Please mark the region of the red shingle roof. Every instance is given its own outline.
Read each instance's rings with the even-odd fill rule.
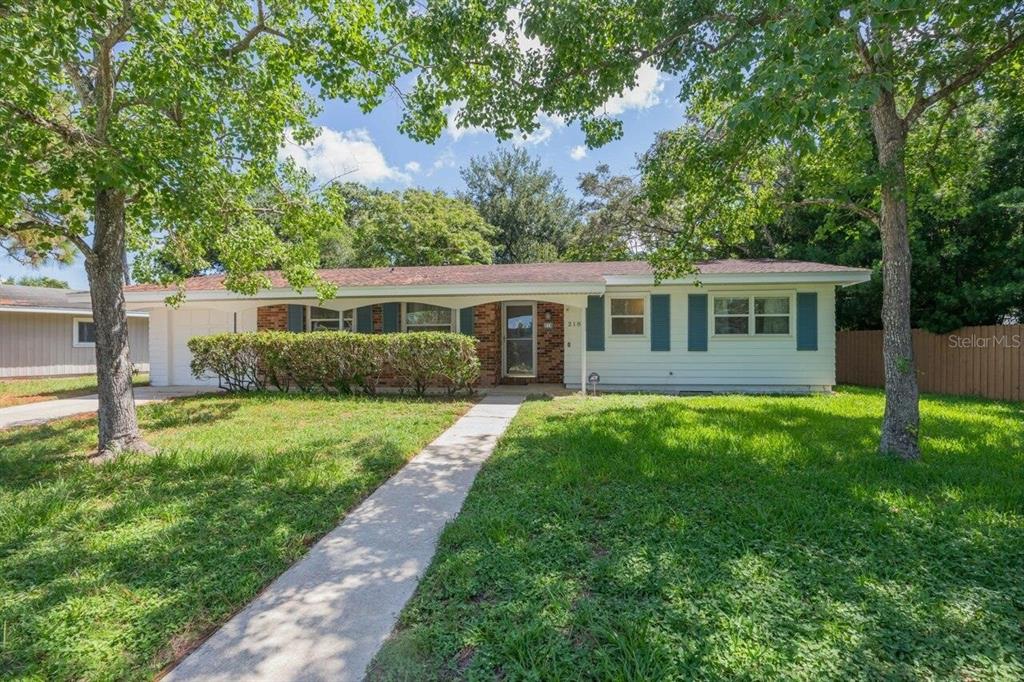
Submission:
[[[606,276],[650,275],[653,271],[646,261],[618,261],[611,262],[507,264],[327,269],[319,270],[320,277],[341,287],[533,283],[603,283]],[[829,272],[862,272],[862,269],[821,263],[786,260],[759,259],[703,261],[697,265],[701,275],[724,274],[808,273]],[[217,290],[223,288],[224,277],[220,275],[207,275],[187,279],[184,283],[185,291]],[[289,286],[279,271],[268,271],[273,288],[284,288]],[[126,287],[126,291],[159,291],[167,288],[160,285],[142,284]]]

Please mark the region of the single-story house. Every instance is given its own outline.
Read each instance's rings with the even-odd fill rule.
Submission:
[[[442,330],[474,335],[482,367],[481,384],[557,383],[573,389],[597,379],[599,390],[808,392],[829,391],[835,383],[835,289],[868,281],[869,270],[818,263],[776,260],[718,260],[700,263],[697,275],[657,282],[647,262],[610,262],[367,268],[320,270],[320,276],[338,286],[335,298],[320,302],[312,289],[296,293],[277,272],[270,272],[271,287],[252,297],[226,291],[220,275],[192,277],[184,282],[185,302],[173,309],[163,303],[172,290],[153,285],[128,286],[124,293],[130,309],[150,313],[150,369],[152,385],[217,384],[217,377],[192,377],[187,341],[195,335],[263,330],[309,331],[335,329],[382,333]]]
[[[0,377],[21,377],[90,374],[96,371],[94,343],[95,331],[88,294],[53,288],[9,285],[0,285]],[[133,311],[128,315],[129,341],[132,361],[140,371],[148,371],[148,314],[144,311]]]

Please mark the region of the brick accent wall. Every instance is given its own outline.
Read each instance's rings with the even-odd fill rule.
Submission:
[[[286,305],[271,305],[257,308],[257,331],[287,331],[288,312]]]
[[[538,301],[537,306],[537,381],[541,383],[563,383],[564,379],[564,305]],[[547,313],[551,315],[551,328],[547,330],[545,319]]]
[[[477,338],[477,352],[481,362],[481,375],[478,383],[482,386],[492,386],[499,383],[501,376],[500,303],[491,303],[476,306],[474,310],[474,331]]]

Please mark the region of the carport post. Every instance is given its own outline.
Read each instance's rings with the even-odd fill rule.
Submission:
[[[581,364],[581,391],[584,396],[587,394],[586,384],[587,380],[587,332],[586,328],[587,320],[586,308],[581,308],[580,338],[579,343],[580,344]]]

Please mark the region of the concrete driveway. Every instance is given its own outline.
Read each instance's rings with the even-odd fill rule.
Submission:
[[[98,397],[94,395],[83,396],[31,403],[4,408],[0,408],[0,429],[41,423],[70,416],[94,412],[98,409]],[[144,404],[179,397],[220,391],[215,387],[177,386],[169,387],[138,387],[134,389],[136,404]]]

